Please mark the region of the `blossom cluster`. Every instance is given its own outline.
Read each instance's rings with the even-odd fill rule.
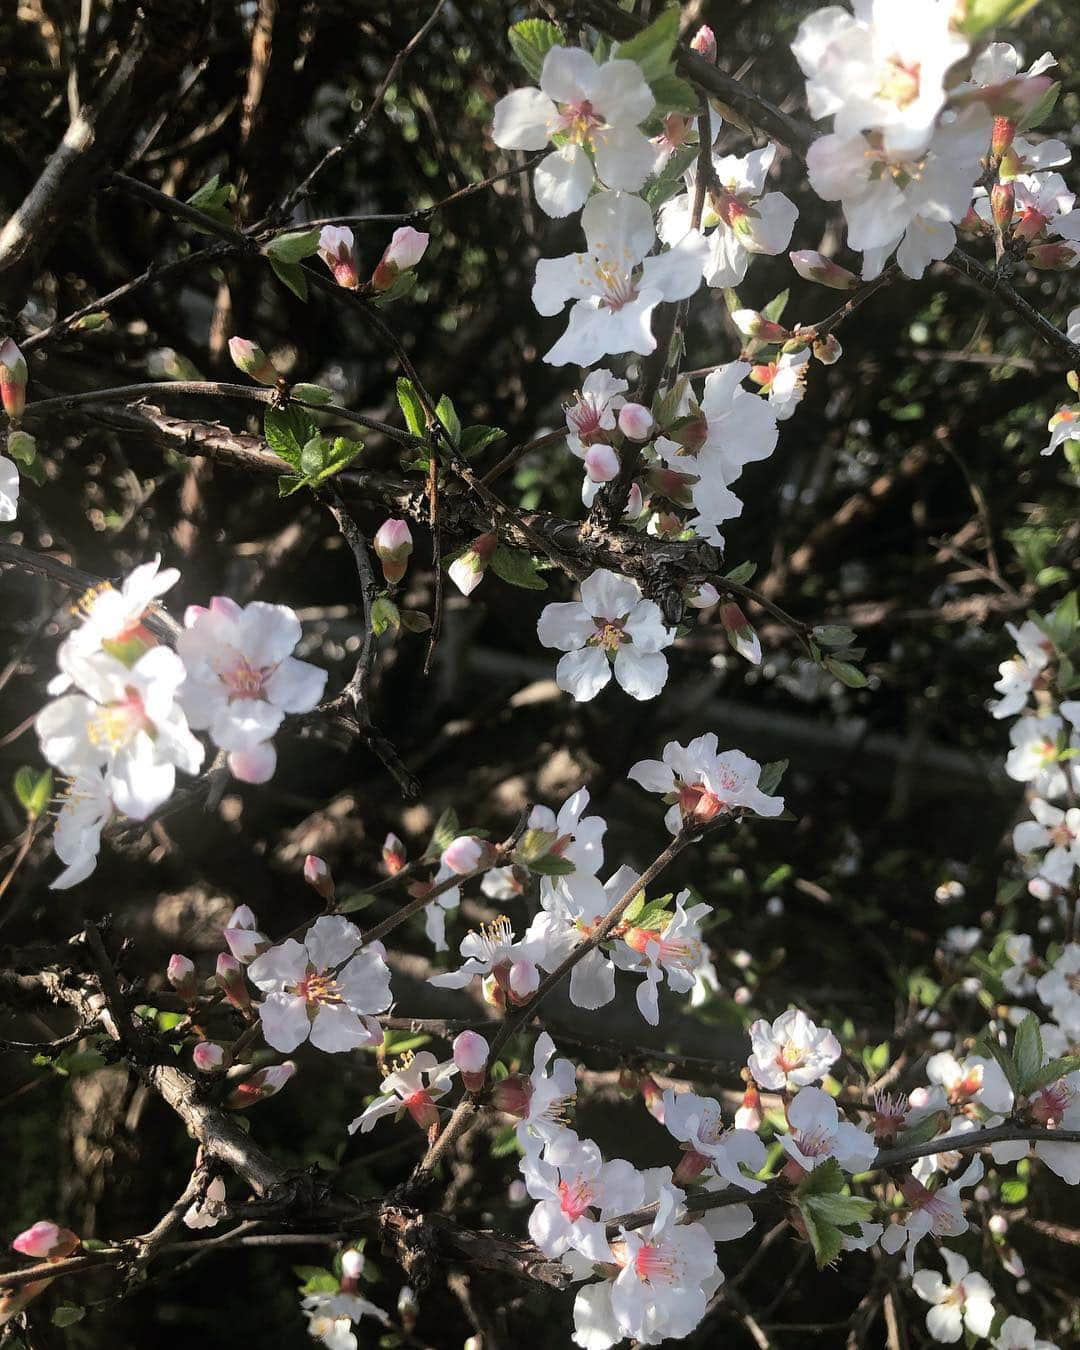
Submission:
[[[226,756],[230,771],[243,782],[262,783],[272,778],[277,763],[273,738],[287,714],[311,710],[325,688],[326,672],[291,655],[301,637],[300,623],[291,608],[256,601],[242,607],[227,597],[214,597],[208,607],[189,605],[173,648],[157,635],[165,631],[156,602],[180,579],[177,569],[161,568],[159,557],[134,569],[117,589],[107,582],[85,593],[74,612],[79,622],[60,645],[57,656],[59,672],[48,688],[56,697],[39,712],[35,724],[44,758],[68,779],[53,838],[55,851],[65,866],[52,888],[66,888],[81,882],[95,869],[103,827],[116,815],[144,821],[173,795],[177,770],[198,774],[205,757],[205,746],[193,732],[202,730]]]

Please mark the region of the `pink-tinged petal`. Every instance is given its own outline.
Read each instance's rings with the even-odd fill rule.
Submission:
[[[309,711],[317,705],[324,692],[327,680],[327,671],[308,662],[287,656],[268,679],[265,686],[266,696],[274,706],[288,713],[299,713]]]
[[[286,606],[254,601],[246,606],[239,621],[239,638],[241,650],[252,665],[258,667],[271,667],[282,661],[291,654],[301,637],[301,625],[294,611]]]
[[[559,688],[569,693],[579,702],[592,700],[611,680],[611,667],[604,652],[596,647],[588,647],[577,651],[569,652],[560,659],[556,668],[556,683]]]
[[[282,1053],[289,1053],[294,1050],[308,1038],[310,1027],[306,1006],[302,999],[281,993],[270,993],[258,1008],[264,1038],[269,1046]]]
[[[233,776],[239,781],[254,784],[261,784],[271,780],[276,770],[277,760],[277,751],[272,741],[266,741],[250,749],[231,752],[227,758],[228,766]]]
[[[212,738],[219,748],[229,751],[250,751],[274,736],[285,716],[281,710],[262,700],[240,698],[219,707],[210,728]]]

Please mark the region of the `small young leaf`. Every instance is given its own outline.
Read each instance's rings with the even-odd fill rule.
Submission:
[[[51,1320],[53,1325],[60,1327],[67,1327],[80,1321],[85,1316],[85,1308],[80,1305],[61,1303],[53,1312]]]
[[[559,876],[573,874],[576,870],[575,864],[570,860],[549,854],[526,864],[530,871],[538,875],[547,876]]]
[[[286,264],[297,264],[304,258],[315,254],[319,246],[320,230],[316,228],[308,231],[292,232],[277,236],[266,245],[265,252],[270,258]]]
[[[294,468],[300,468],[303,449],[317,433],[316,426],[300,407],[291,404],[284,408],[267,407],[264,418],[264,436],[273,451]]]
[[[554,46],[563,43],[563,35],[557,26],[542,19],[526,19],[509,28],[508,39],[512,50],[530,78],[535,81],[539,81],[547,52]]]
[[[321,436],[317,433],[302,446],[300,458],[300,469],[304,476],[310,479],[316,477],[324,467],[325,461],[325,447]]]
[[[725,574],[725,579],[729,580],[737,584],[744,585],[753,577],[757,570],[757,564],[750,561],[746,561]]]
[[[547,588],[547,583],[538,573],[534,561],[528,552],[521,550],[514,550],[500,544],[491,559],[491,567],[494,573],[509,584],[526,589],[538,590]]]
[[[762,767],[758,785],[759,790],[768,796],[774,794],[782,779],[789,765],[789,760],[784,759],[767,763]]]
[[[823,663],[824,667],[846,686],[855,689],[865,687],[868,683],[868,677],[856,666],[849,662],[832,657],[826,657]]]
[[[452,807],[448,807],[439,818],[434,827],[428,847],[425,853],[425,860],[432,857],[439,858],[445,850],[461,832],[458,815]]]
[[[650,82],[669,73],[673,49],[679,33],[681,8],[676,5],[665,11],[652,24],[629,40],[619,44],[614,55],[621,60],[633,60],[638,64],[646,81]]]
[[[656,102],[654,113],[665,114],[671,112],[686,114],[693,114],[699,112],[699,105],[692,86],[676,75],[665,73],[649,81],[650,87]]]
[[[460,419],[449,396],[444,394],[439,400],[436,408],[436,412],[440,421],[445,428],[455,448],[459,447],[461,438],[461,426]]]
[[[497,427],[478,424],[466,428],[462,431],[460,439],[460,449],[467,457],[477,454],[491,444],[505,437],[505,431]]]
[[[408,430],[414,435],[422,438],[426,437],[426,421],[422,405],[410,380],[404,377],[399,377],[396,386],[397,399],[405,419]]]
[[[1025,1093],[1030,1094],[1055,1082],[1070,1073],[1080,1070],[1080,1056],[1074,1055],[1066,1055],[1052,1060],[1040,1068],[1037,1073],[1033,1074],[1026,1084],[1024,1089]]]
[[[280,281],[285,285],[302,301],[306,301],[308,297],[308,289],[306,277],[299,264],[284,262],[276,257],[271,255],[268,260],[273,271]]]
[[[1043,1062],[1043,1047],[1038,1018],[1034,1013],[1029,1013],[1017,1027],[1013,1047],[1013,1055],[1022,1091],[1027,1091],[1027,1084],[1038,1074]]]
[[[789,296],[789,290],[785,289],[775,296],[761,311],[764,317],[770,321],[778,323],[786,307]]]
[[[824,647],[843,647],[848,646],[855,641],[856,635],[853,629],[840,625],[820,625],[813,629],[813,637]]]

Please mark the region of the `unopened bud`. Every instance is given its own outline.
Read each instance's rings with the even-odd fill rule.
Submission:
[[[831,365],[836,363],[842,355],[842,346],[834,334],[830,333],[814,341],[812,345],[813,356],[823,365]]]
[[[762,1121],[760,1094],[756,1084],[751,1080],[745,1088],[741,1105],[736,1111],[734,1119],[735,1128],[744,1129],[755,1131],[760,1128]]]
[[[1000,1213],[996,1213],[991,1215],[987,1223],[988,1230],[996,1237],[1002,1237],[1008,1231],[1008,1222],[1004,1215]]]
[[[757,311],[745,309],[734,311],[731,315],[732,321],[744,336],[769,344],[780,344],[785,342],[792,336],[783,326],[768,319]]]
[[[413,550],[413,540],[408,523],[404,519],[388,518],[379,528],[373,539],[373,549],[380,561],[384,577],[388,584],[393,585],[401,580],[406,571],[409,557]]]
[[[291,396],[305,403],[317,406],[328,404],[333,399],[333,391],[323,385],[308,383],[299,383],[292,386],[290,390]]]
[[[838,290],[854,290],[860,285],[859,278],[849,270],[836,263],[819,252],[811,250],[801,250],[789,252],[789,258],[798,275],[807,280]]]
[[[1001,157],[1009,150],[1013,143],[1017,128],[1016,120],[1003,116],[998,116],[994,118],[991,141],[991,154],[994,159],[1000,161]]]
[[[971,205],[964,216],[957,226],[957,230],[961,233],[973,236],[981,236],[989,232],[989,226]]]
[[[762,655],[760,642],[756,633],[738,605],[733,602],[727,602],[720,611],[720,619],[730,643],[743,658],[756,665],[761,663]]]
[[[405,1106],[410,1117],[419,1128],[425,1131],[429,1131],[438,1126],[440,1117],[438,1107],[427,1090],[422,1089],[411,1094],[405,1101]]]
[[[665,1110],[662,1090],[649,1073],[643,1073],[639,1080],[639,1088],[648,1111],[660,1124],[664,1124]]]
[[[1065,243],[1045,243],[1033,247],[1026,253],[1026,261],[1037,270],[1065,270],[1072,267],[1078,257],[1075,249]]]
[[[265,386],[277,386],[279,379],[279,373],[266,353],[259,345],[245,338],[234,337],[229,340],[228,346],[230,357],[236,367],[243,373]]]
[[[614,479],[619,472],[620,460],[617,452],[609,444],[599,443],[590,447],[586,452],[584,462],[589,480],[594,483],[605,483]]]
[[[498,535],[492,532],[477,537],[466,551],[451,563],[448,569],[448,574],[463,595],[469,596],[479,584],[498,545]]]
[[[406,865],[407,857],[404,843],[392,832],[387,835],[382,847],[382,861],[387,872],[392,876],[400,872]]]
[[[717,56],[717,45],[714,31],[707,25],[700,25],[691,42],[691,48],[710,63],[715,63]]]
[[[686,596],[686,603],[693,608],[700,609],[710,608],[720,600],[720,593],[712,583],[703,583],[691,593]]]
[[[335,895],[335,887],[331,871],[325,860],[315,855],[309,854],[305,859],[303,871],[304,879],[316,892],[324,902],[329,904],[333,902]]]
[[[380,293],[390,289],[400,274],[414,267],[424,255],[431,236],[406,225],[396,230],[371,278],[373,289]]]
[[[14,421],[20,418],[25,408],[28,374],[26,362],[15,341],[8,336],[0,345],[0,401],[7,416]]]
[[[419,1311],[419,1305],[414,1292],[409,1286],[405,1285],[400,1289],[397,1301],[397,1309],[398,1317],[402,1327],[406,1334],[411,1334],[416,1324]]]
[[[250,1009],[251,999],[244,977],[243,968],[237,958],[222,952],[217,959],[215,980],[228,1002],[239,1010],[246,1012]]]
[[[1027,242],[1036,238],[1044,229],[1048,223],[1048,217],[1037,210],[1030,208],[1022,211],[1020,218],[1013,229],[1014,238]]]
[[[680,1161],[673,1172],[672,1181],[676,1186],[684,1186],[687,1182],[698,1178],[709,1162],[708,1157],[692,1149],[688,1149],[684,1152]]]
[[[452,1048],[453,1060],[461,1074],[464,1085],[469,1091],[478,1091],[483,1087],[486,1079],[486,1068],[489,1058],[489,1046],[487,1040],[478,1033],[466,1029],[455,1038]]]
[[[631,440],[642,441],[647,439],[653,427],[653,418],[649,409],[638,403],[629,402],[623,405],[618,414],[618,425],[621,432]]]
[[[212,1073],[222,1068],[225,1061],[225,1052],[223,1047],[215,1042],[207,1041],[201,1041],[194,1046],[192,1053],[193,1062],[198,1070],[205,1073]]]
[[[11,429],[7,438],[7,451],[13,459],[26,465],[32,465],[36,456],[36,441],[34,437],[22,429]]]
[[[269,939],[258,930],[256,916],[249,906],[241,905],[235,909],[227,922],[223,935],[233,957],[243,965],[251,962],[271,945]]]
[[[322,228],[319,240],[318,255],[329,269],[339,285],[354,290],[359,284],[359,280],[353,251],[354,241],[353,232],[347,227],[330,225]]]
[[[1003,183],[997,182],[991,189],[990,198],[992,219],[999,232],[1004,235],[1008,233],[1011,225],[1015,207],[1015,190],[1012,183]]]
[[[230,1109],[239,1110],[247,1109],[259,1102],[277,1094],[286,1084],[296,1072],[296,1065],[290,1060],[278,1065],[273,1065],[257,1071],[238,1085],[228,1096],[225,1103]]]
[[[360,1277],[365,1265],[365,1259],[363,1253],[354,1248],[349,1248],[341,1254],[341,1267],[343,1276],[347,1279],[355,1281]]]
[[[454,839],[442,854],[441,862],[457,875],[464,875],[474,871],[485,869],[493,865],[496,855],[494,847],[487,841],[474,836],[463,835]]]
[[[185,956],[178,954],[173,954],[170,958],[167,969],[167,977],[177,994],[188,1003],[194,1002],[198,995],[198,983],[195,976],[195,968],[193,962]]]
[[[71,1255],[80,1246],[80,1238],[70,1230],[59,1226],[49,1221],[38,1221],[30,1228],[20,1233],[11,1243],[13,1250],[23,1255],[39,1259],[58,1260]]]

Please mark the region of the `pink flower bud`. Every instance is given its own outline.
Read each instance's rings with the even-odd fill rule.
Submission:
[[[486,1068],[489,1058],[489,1046],[487,1040],[480,1034],[467,1029],[459,1034],[453,1042],[452,1050],[454,1063],[461,1073],[464,1086],[470,1091],[479,1091],[484,1085],[486,1078]]]
[[[223,1067],[225,1059],[225,1052],[223,1047],[215,1042],[207,1041],[201,1041],[193,1047],[192,1056],[195,1066],[200,1072],[211,1073]]]
[[[363,1253],[354,1248],[350,1248],[342,1253],[341,1260],[342,1273],[345,1278],[354,1281],[359,1278],[364,1268],[365,1260]]]
[[[28,374],[26,362],[20,350],[11,337],[4,339],[0,346],[0,401],[7,416],[15,422],[20,418],[25,408],[25,396],[28,380]]]
[[[392,832],[387,835],[382,848],[382,858],[383,864],[388,873],[393,876],[400,872],[406,865],[407,857],[404,843]]]
[[[1026,261],[1037,270],[1065,270],[1073,266],[1077,257],[1076,251],[1065,243],[1044,243],[1033,247],[1026,253]]]
[[[509,968],[507,979],[509,989],[514,998],[520,1002],[524,1002],[536,992],[540,982],[540,975],[537,967],[532,961],[522,960],[513,963]]]
[[[235,909],[227,922],[223,935],[233,957],[242,964],[248,964],[271,945],[268,938],[257,929],[257,919],[253,911],[246,905],[241,905]]]
[[[251,1002],[250,995],[245,982],[242,965],[235,957],[222,952],[217,958],[215,979],[226,999],[231,1005],[244,1012],[250,1009]]]
[[[692,608],[703,609],[711,607],[719,601],[720,595],[716,587],[710,583],[702,583],[693,594],[687,597],[687,602]]]
[[[374,536],[373,549],[380,561],[385,580],[392,585],[400,581],[404,575],[407,567],[407,561],[413,550],[413,542],[410,528],[404,519],[388,518],[380,527]]]
[[[335,887],[331,871],[324,859],[310,853],[305,859],[303,871],[304,879],[325,902],[333,902],[335,894]]]
[[[1033,208],[1023,211],[1013,231],[1014,235],[1018,240],[1031,241],[1041,233],[1048,223],[1048,217]]]
[[[991,155],[996,160],[1000,160],[1007,150],[1011,148],[1017,129],[1016,120],[1003,116],[994,117],[991,142]]]
[[[372,284],[375,290],[380,292],[390,289],[400,274],[414,267],[423,258],[431,236],[406,225],[396,230],[372,277]]]
[[[708,1157],[692,1149],[687,1149],[673,1172],[672,1181],[676,1186],[685,1186],[687,1182],[696,1179],[709,1163]]]
[[[1003,234],[1009,231],[1015,207],[1015,190],[1012,183],[999,183],[994,184],[991,190],[990,197],[992,218],[997,229]]]
[[[756,1131],[760,1127],[762,1120],[760,1093],[755,1083],[751,1081],[747,1084],[740,1107],[736,1111],[734,1121],[736,1128]]]
[[[463,595],[469,596],[479,584],[498,545],[498,535],[492,532],[477,537],[469,548],[448,567],[448,574]]]
[[[358,286],[359,281],[353,249],[354,239],[352,231],[347,227],[330,225],[322,228],[319,242],[318,255],[327,266],[340,286],[354,290]]]
[[[801,250],[789,253],[789,257],[797,273],[805,279],[839,290],[853,290],[860,284],[857,275],[827,258],[819,252],[811,250]]]
[[[49,1221],[38,1221],[30,1228],[20,1233],[11,1244],[13,1249],[23,1255],[39,1259],[58,1260],[71,1255],[80,1246],[80,1238],[70,1230],[61,1227]]]
[[[198,983],[195,976],[195,968],[193,962],[185,956],[178,954],[173,954],[170,958],[167,969],[167,977],[170,983],[179,995],[189,1003],[193,1002],[198,996]]]
[[[527,1115],[533,1092],[533,1086],[528,1076],[514,1073],[493,1086],[491,1097],[492,1105],[498,1110],[522,1118]]]
[[[620,462],[618,454],[610,445],[599,443],[590,447],[585,454],[584,463],[589,480],[594,483],[604,483],[613,480],[619,472]]]
[[[653,425],[653,418],[650,410],[640,404],[631,402],[623,405],[618,414],[618,425],[621,432],[631,440],[644,441],[649,435]]]
[[[442,854],[442,862],[454,873],[462,875],[489,867],[494,862],[495,851],[490,843],[474,836],[459,836],[453,840]]]
[[[278,1065],[274,1065],[257,1071],[238,1085],[228,1096],[225,1103],[230,1109],[239,1110],[247,1109],[259,1102],[277,1094],[286,1084],[296,1072],[296,1066],[291,1060]]]
[[[230,356],[235,366],[242,372],[263,385],[276,386],[279,380],[279,374],[272,362],[262,348],[248,339],[233,336],[228,343]]]
[[[743,335],[770,344],[779,344],[787,341],[791,335],[783,326],[768,319],[756,311],[745,309],[733,312],[731,317],[736,326]]]
[[[717,45],[714,31],[707,25],[700,25],[690,44],[692,49],[710,63],[715,63],[717,56]]]
[[[649,1073],[643,1073],[639,1081],[639,1088],[648,1111],[660,1124],[664,1124],[665,1111],[662,1090]]]

